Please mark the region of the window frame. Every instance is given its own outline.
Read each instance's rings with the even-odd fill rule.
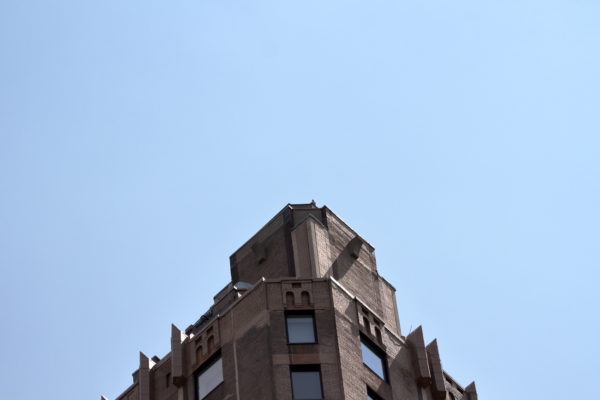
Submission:
[[[388,363],[387,354],[381,347],[363,333],[360,333],[361,352],[361,356],[364,366],[375,375],[387,383],[389,383]],[[362,345],[364,345],[376,355],[381,361],[384,376],[382,377],[370,367],[365,362],[365,358],[363,353]]]
[[[288,345],[305,345],[318,344],[317,328],[316,323],[316,318],[314,310],[286,310],[284,315],[285,319],[286,336],[286,340]],[[312,321],[313,333],[314,341],[310,342],[290,342],[290,334],[288,322],[288,317],[301,317],[306,316],[311,317]]]
[[[194,373],[194,377],[195,397],[196,400],[201,400],[206,398],[224,383],[224,370],[223,365],[221,365],[222,371],[221,370],[222,380],[216,386],[202,397],[200,397],[199,377],[211,367],[215,364],[220,360],[223,361],[222,355],[219,349],[215,354],[211,355],[202,365],[198,367]]]
[[[321,400],[325,399],[323,387],[323,378],[321,370],[321,364],[293,364],[289,365],[290,373],[290,381],[292,396],[292,400],[314,400],[312,399],[306,399],[298,398],[294,397],[294,387],[293,372],[319,372],[319,383],[320,395],[321,395],[320,399],[313,399],[316,400]]]

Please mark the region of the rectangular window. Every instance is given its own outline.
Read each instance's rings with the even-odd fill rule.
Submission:
[[[313,312],[286,312],[286,324],[288,339],[288,343],[293,344],[312,343],[316,343],[316,332],[314,314]]]
[[[200,400],[204,398],[223,382],[223,374],[222,359],[220,354],[217,354],[203,365],[197,374],[196,382],[197,386],[198,399]]]
[[[314,400],[323,398],[322,389],[320,367],[319,365],[291,365],[290,367],[293,398],[295,400]]]
[[[382,350],[370,340],[364,336],[361,335],[361,346],[363,362],[368,368],[382,379],[387,381],[387,364],[385,352]]]

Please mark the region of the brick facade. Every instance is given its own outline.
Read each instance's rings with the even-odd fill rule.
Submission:
[[[442,368],[436,340],[425,345],[421,326],[403,337],[400,327],[395,298],[395,289],[377,273],[374,248],[326,207],[319,208],[312,203],[287,206],[230,257],[232,281],[214,297],[214,305],[199,320],[184,331],[172,326],[171,352],[161,359],[140,355],[140,368],[133,373],[133,384],[115,400],[293,400],[291,371],[318,371],[321,380],[322,400],[364,400],[368,398],[391,400],[478,400],[474,382],[463,389]],[[309,316],[314,322],[314,343],[289,344],[286,319],[291,315]],[[385,361],[385,376],[381,377],[364,363],[365,344]],[[211,378],[217,385],[200,399],[199,376],[208,376],[216,371],[218,378]]]

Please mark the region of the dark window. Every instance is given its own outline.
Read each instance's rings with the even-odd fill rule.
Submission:
[[[286,315],[286,324],[288,340],[288,343],[292,344],[311,343],[316,343],[316,332],[314,316],[314,312],[288,312]]]
[[[196,386],[199,400],[204,398],[223,382],[223,374],[222,359],[220,354],[217,354],[204,364],[196,375]]]
[[[361,346],[363,362],[367,367],[382,379],[387,381],[387,364],[385,352],[382,350],[369,339],[361,335]]]
[[[293,398],[295,400],[306,400],[323,399],[322,392],[320,366],[316,365],[292,365],[290,367]]]
[[[367,399],[370,400],[383,400],[375,391],[370,388],[367,387]]]
[[[170,385],[171,379],[171,375],[172,374],[168,373],[166,375],[166,387],[169,387]]]

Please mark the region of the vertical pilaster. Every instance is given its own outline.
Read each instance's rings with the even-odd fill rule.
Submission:
[[[446,399],[446,392],[442,367],[436,338],[426,347],[430,370],[432,377],[432,391],[435,398],[440,399]]]
[[[171,371],[173,383],[175,386],[180,387],[183,385],[185,380],[183,368],[183,338],[181,330],[177,328],[174,324],[172,324],[171,335]]]
[[[139,386],[138,392],[139,396],[138,395],[139,400],[151,400],[151,393],[150,370],[154,363],[147,357],[144,353],[140,352],[139,378],[138,386]]]
[[[464,397],[462,397],[466,400],[476,400],[478,399],[476,387],[475,382],[470,383],[465,389]]]
[[[421,326],[419,326],[407,336],[407,341],[412,349],[417,376],[417,382],[422,388],[431,384],[431,375],[424,340],[423,331]]]

